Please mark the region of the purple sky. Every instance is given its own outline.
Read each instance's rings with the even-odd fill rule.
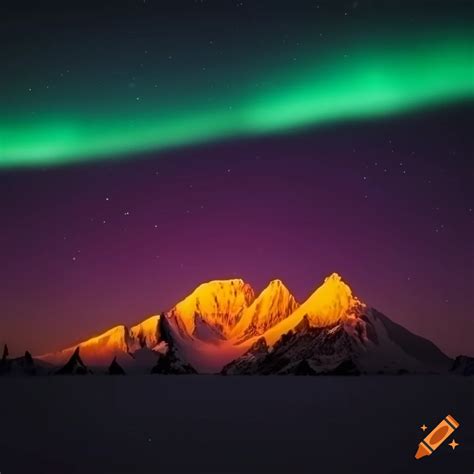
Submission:
[[[118,162],[44,170],[0,172],[0,210],[2,222],[0,237],[0,343],[8,342],[14,354],[28,349],[36,354],[61,348],[121,323],[131,324],[172,306],[201,282],[241,276],[259,292],[271,278],[281,278],[301,303],[330,272],[339,272],[360,298],[411,330],[432,340],[449,355],[472,352],[473,316],[473,216],[472,167],[470,163],[473,141],[469,129],[470,105],[381,121],[343,124],[297,134],[211,145]]]

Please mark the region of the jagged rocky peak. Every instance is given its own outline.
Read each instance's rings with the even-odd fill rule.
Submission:
[[[221,373],[223,375],[246,375],[257,374],[261,363],[268,355],[269,348],[266,342],[265,338],[261,337],[255,342],[249,348],[243,355],[227,364],[222,368]]]
[[[230,280],[215,280],[200,285],[187,297],[176,305],[169,313],[179,321],[180,325],[189,335],[193,335],[196,328],[196,318],[198,317],[225,337],[229,337],[234,327],[240,320],[243,310],[251,304],[255,298],[254,292],[251,286],[240,279],[232,279]]]
[[[92,373],[84,363],[81,358],[80,353],[80,349],[81,348],[77,347],[67,363],[55,373],[58,375],[84,375]]]
[[[265,338],[261,337],[250,347],[248,352],[250,352],[254,354],[261,353],[268,353],[269,348],[266,342]]]

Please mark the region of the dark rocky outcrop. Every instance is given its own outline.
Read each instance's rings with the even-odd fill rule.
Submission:
[[[80,349],[81,348],[77,347],[67,363],[61,368],[54,373],[57,375],[85,375],[93,373],[83,362],[80,356]]]
[[[474,375],[474,357],[471,357],[463,355],[460,355],[456,357],[450,370],[453,373],[466,376],[470,376]]]
[[[110,365],[108,369],[108,374],[111,375],[124,375],[126,374],[125,371],[119,364],[116,357],[114,357],[114,358]]]
[[[9,353],[7,344],[5,344],[3,350],[2,357],[0,360],[0,375],[4,375],[10,372],[11,365],[11,361],[8,359]]]
[[[196,370],[180,356],[179,351],[174,342],[171,329],[166,317],[163,313],[160,318],[159,325],[160,332],[162,339],[167,345],[167,349],[165,353],[160,354],[155,366],[151,370],[151,374],[173,374],[177,375],[196,374]]]
[[[25,351],[23,356],[10,359],[8,356],[8,348],[4,347],[3,355],[0,361],[0,375],[23,376],[45,375],[52,369],[49,365],[40,360],[34,359],[29,351]]]
[[[151,374],[170,374],[179,375],[192,374],[196,374],[197,372],[191,365],[183,361],[176,356],[173,349],[169,349],[166,354],[161,354],[158,359],[156,364],[151,370]]]
[[[29,351],[25,351],[25,353],[23,357],[18,358],[13,361],[14,365],[18,367],[25,375],[37,375],[37,368],[34,359]]]
[[[221,375],[232,375],[236,374],[241,375],[249,375],[254,374],[258,366],[258,362],[266,358],[268,354],[268,347],[265,338],[261,337],[240,357],[237,359],[224,366],[221,371]]]

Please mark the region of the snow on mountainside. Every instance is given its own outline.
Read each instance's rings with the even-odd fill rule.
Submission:
[[[97,336],[93,337],[74,346],[69,347],[63,350],[56,352],[38,356],[39,359],[55,364],[62,364],[72,356],[78,346],[81,350],[81,356],[85,358],[90,365],[103,364],[109,364],[114,356],[120,356],[128,354],[128,329],[123,325],[119,325]]]
[[[306,316],[309,322],[312,327],[320,327],[329,326],[344,319],[353,318],[361,309],[364,305],[353,295],[349,286],[343,282],[341,278],[336,272],[325,279],[323,284],[315,290],[313,294],[290,315],[264,333],[265,340],[269,345],[273,345],[280,339],[282,335],[295,328],[303,319]]]
[[[129,335],[128,351],[133,352],[140,348],[153,348],[159,344],[161,340],[160,327],[160,315],[155,315],[130,328]]]
[[[234,279],[230,280],[217,280],[202,284],[198,287],[187,297],[176,305],[168,314],[176,320],[179,327],[184,333],[192,337],[199,323],[205,323],[209,328],[227,339],[235,326],[240,320],[243,309],[253,302],[255,297],[253,289],[241,279]]]
[[[284,284],[279,280],[273,280],[261,293],[253,302],[249,307],[245,308],[239,321],[231,333],[231,338],[239,341],[256,336],[260,335],[278,323],[286,318],[296,310],[299,305]]]
[[[160,339],[159,322],[160,316],[155,315],[129,329],[124,325],[117,326],[99,335],[60,351],[39,356],[38,359],[54,364],[64,364],[72,355],[78,346],[81,352],[81,357],[91,366],[108,366],[115,356],[121,364],[129,365],[134,363],[132,354],[142,348],[153,348],[159,344]]]

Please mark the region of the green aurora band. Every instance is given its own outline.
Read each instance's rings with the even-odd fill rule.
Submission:
[[[264,69],[249,75],[248,81],[230,91],[222,86],[213,91],[216,100],[208,100],[209,91],[190,88],[186,95],[181,96],[179,103],[171,104],[159,96],[124,106],[116,99],[93,107],[83,108],[78,100],[76,106],[61,104],[59,99],[31,115],[19,107],[19,112],[9,111],[0,118],[0,168],[48,166],[60,165],[97,159],[113,159],[132,153],[152,151],[237,137],[245,137],[282,132],[339,121],[380,117],[458,101],[470,101],[474,96],[474,72],[471,34],[467,33],[413,43],[406,41],[388,46],[370,44],[357,48],[349,55],[331,53],[316,59],[307,56],[300,66],[291,68]],[[255,88],[257,82],[262,86]]]

